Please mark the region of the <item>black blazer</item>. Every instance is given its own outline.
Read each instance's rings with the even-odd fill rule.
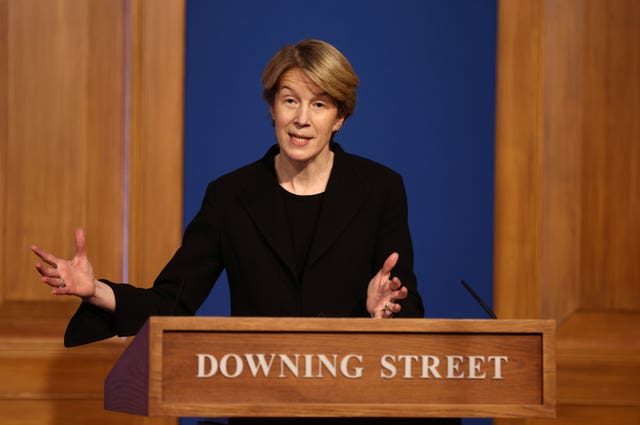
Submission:
[[[368,317],[365,305],[367,285],[391,252],[399,252],[399,261],[393,272],[409,290],[408,299],[400,301],[402,309],[398,317],[424,317],[424,311],[413,270],[413,253],[408,224],[406,195],[401,176],[387,167],[343,151],[339,145],[332,143],[331,147],[335,154],[333,167],[325,193],[315,238],[312,243],[307,264],[301,278],[296,271],[291,235],[284,210],[281,191],[273,167],[274,157],[279,151],[277,145],[272,147],[262,159],[219,178],[209,184],[200,210],[185,231],[181,246],[156,279],[152,288],[146,289],[105,281],[113,288],[116,298],[116,310],[112,315],[86,303],[82,304],[70,322],[65,337],[65,345],[70,346],[82,344],[118,335],[134,335],[150,315],[193,315],[206,298],[222,270],[226,269],[230,287],[231,316],[289,316]]]

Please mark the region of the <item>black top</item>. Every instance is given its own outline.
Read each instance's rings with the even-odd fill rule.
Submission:
[[[322,204],[324,193],[312,195],[296,195],[282,188],[282,194],[286,217],[289,224],[295,258],[298,277],[302,282],[302,275],[307,262],[309,252],[316,230]]]

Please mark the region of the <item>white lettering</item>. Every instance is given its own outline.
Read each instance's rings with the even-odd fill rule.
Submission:
[[[293,375],[297,378],[299,373],[299,354],[294,354],[295,362],[286,354],[281,354],[278,356],[280,359],[280,373],[279,378],[284,378],[285,376],[284,370],[286,366]]]
[[[218,368],[218,364],[217,360],[214,356],[207,354],[197,354],[198,362],[197,374],[197,378],[207,378],[212,376],[216,374]],[[205,368],[208,363],[208,370],[205,371]]]
[[[433,375],[433,377],[437,379],[441,379],[441,375],[437,369],[440,364],[440,360],[439,357],[431,355],[421,355],[422,361],[422,373],[421,378],[430,378],[429,374]]]
[[[250,370],[253,377],[256,377],[259,371],[262,371],[263,376],[267,377],[269,375],[275,356],[274,354],[270,354],[270,358],[268,363],[266,359],[265,354],[245,354],[244,356],[248,364]],[[256,364],[255,358],[259,361]]]
[[[350,354],[345,356],[342,360],[340,364],[340,370],[343,376],[351,379],[360,378],[362,377],[363,369],[362,367],[353,367],[353,373],[350,373],[348,366],[349,361],[352,359],[356,359],[358,361],[358,365],[362,363],[363,359],[361,355]]]
[[[314,355],[312,354],[305,354],[304,357],[304,363],[305,371],[303,377],[306,378],[314,378],[313,373],[313,359]]]
[[[502,361],[504,361],[505,365],[508,361],[508,356],[489,356],[488,359],[489,362],[494,362],[494,374],[493,379],[502,379]]]
[[[480,372],[482,365],[484,361],[484,356],[468,356],[469,365],[468,370],[469,370],[468,379],[485,379],[486,375],[486,372],[482,372],[481,374],[477,374]]]
[[[398,356],[399,361],[400,360],[404,360],[404,374],[403,378],[412,378],[412,363],[413,361],[417,362],[418,360],[418,356],[416,355],[402,355]]]
[[[326,368],[333,377],[336,377],[337,370],[336,366],[337,358],[336,354],[332,355],[333,361],[329,360],[326,355],[320,354],[318,356],[319,363],[318,366],[318,373],[317,377],[320,378],[324,377],[322,372],[323,366]]]
[[[464,378],[464,372],[459,372],[460,364],[463,360],[463,356],[446,356],[447,360],[447,379],[459,379]]]
[[[239,355],[231,353],[232,354],[227,354],[222,357],[219,368],[221,374],[227,378],[235,378],[242,374],[244,368],[244,364],[241,357]],[[229,359],[233,359],[235,364],[235,373],[230,373],[228,369],[228,363]]]
[[[395,356],[386,354],[382,356],[380,361],[383,369],[380,373],[380,377],[384,379],[391,379],[395,377],[397,373],[397,370],[395,366]],[[385,370],[389,372],[385,374]]]
[[[196,354],[197,364],[197,378],[211,378],[218,374],[227,378],[237,378],[244,374],[255,378],[259,376],[268,378],[273,375],[279,378],[324,378],[341,376],[350,379],[362,378],[365,373],[364,356],[359,354],[317,354],[313,353],[303,354],[246,353],[242,354],[227,353],[218,357],[211,354]],[[401,375],[403,379],[421,378],[426,379],[471,379],[476,380],[489,379],[502,380],[505,366],[509,361],[508,356],[456,355],[431,355],[403,354],[399,355],[383,354],[380,358],[380,367],[379,378],[384,379],[393,379]],[[279,366],[273,362],[279,362]]]

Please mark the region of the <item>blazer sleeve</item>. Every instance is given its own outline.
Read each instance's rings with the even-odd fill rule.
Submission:
[[[221,227],[217,209],[218,205],[215,182],[209,185],[200,210],[185,231],[181,246],[161,272],[151,288],[141,288],[123,283],[119,284],[106,280],[101,280],[113,289],[116,301],[116,307],[113,313],[107,312],[86,302],[82,303],[68,324],[64,342],[67,347],[90,343],[117,335],[128,336],[136,334],[149,317],[155,315],[194,315],[209,293],[223,268],[220,250]]]
[[[424,306],[417,287],[417,279],[414,272],[414,257],[408,219],[408,207],[405,187],[401,176],[394,173],[381,214],[380,226],[377,239],[376,254],[376,263],[379,269],[390,254],[398,251],[399,259],[392,272],[392,276],[397,276],[408,290],[408,298],[398,301],[402,308],[396,317],[415,317],[420,318],[424,317]]]

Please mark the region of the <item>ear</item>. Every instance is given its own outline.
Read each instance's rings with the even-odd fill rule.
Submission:
[[[341,128],[344,123],[345,119],[345,117],[344,116],[337,119],[333,127],[333,131],[334,133],[337,132]]]
[[[269,105],[269,111],[273,122],[274,120],[275,122],[275,117],[274,108],[272,104]]]

